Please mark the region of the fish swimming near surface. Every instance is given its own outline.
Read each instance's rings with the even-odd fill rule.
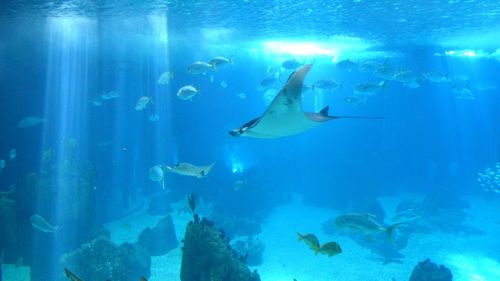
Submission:
[[[352,61],[348,59],[347,59],[340,61],[336,63],[336,67],[340,68],[339,69],[351,71],[352,69],[357,67],[357,64]]]
[[[303,64],[296,59],[290,59],[285,61],[284,61],[281,66],[283,68],[289,70],[294,70],[302,66]]]
[[[380,90],[385,90],[387,82],[385,80],[378,83],[370,82],[365,83],[361,83],[356,86],[354,90],[355,93],[373,93],[373,94]]]
[[[18,122],[17,127],[22,128],[30,127],[35,126],[45,121],[43,120],[45,119],[35,116],[28,116],[26,117],[25,117]]]
[[[233,60],[222,56],[218,56],[213,58],[207,63],[209,64],[215,69],[216,69],[221,66],[234,63],[233,62]]]
[[[13,160],[16,158],[17,154],[17,153],[16,149],[11,149],[9,152],[9,157],[12,161]]]
[[[246,136],[258,138],[278,138],[293,135],[315,127],[325,122],[336,119],[343,118],[365,118],[384,119],[379,117],[341,116],[332,116],[328,115],[328,106],[323,109],[318,113],[303,112],[301,102],[303,83],[306,76],[312,67],[312,64],[306,64],[290,76],[287,82],[280,92],[276,95],[263,115],[248,122],[240,127],[229,132],[233,136]]]
[[[173,166],[166,166],[166,171],[167,171],[181,175],[194,177],[201,178],[208,176],[209,173],[215,164],[215,162],[211,164],[204,166],[198,166],[188,163],[180,163]]]
[[[337,227],[344,230],[348,230],[360,233],[364,235],[369,238],[377,235],[381,233],[386,233],[388,238],[391,243],[393,242],[393,236],[395,228],[406,222],[401,222],[395,223],[387,227],[377,222],[375,215],[368,213],[348,213],[346,214],[340,215],[335,219],[335,223]]]
[[[145,109],[151,102],[152,104],[152,99],[151,97],[143,96],[137,100],[135,107],[134,107],[136,111],[141,111]]]
[[[186,85],[188,86],[184,86],[179,89],[176,95],[182,100],[187,100],[192,101],[193,97],[199,94],[201,92],[191,85]]]
[[[333,242],[332,240],[332,242],[328,242],[320,246],[319,251],[320,254],[323,254],[329,256],[327,257],[331,257],[339,254],[342,253],[342,250],[340,246],[337,242]]]
[[[312,86],[312,91],[314,92],[317,90],[333,90],[337,88],[342,88],[342,85],[336,82],[332,79],[322,79],[324,80],[319,80],[315,82]]]
[[[196,75],[201,74],[206,75],[206,73],[210,71],[215,70],[215,67],[212,65],[208,63],[200,61],[197,61],[188,66],[187,71],[190,74]]]
[[[298,241],[304,241],[305,244],[309,246],[309,248],[313,250],[316,253],[314,254],[318,254],[320,250],[320,246],[318,238],[313,234],[303,234],[297,233],[298,237]]]
[[[163,73],[162,73],[159,78],[157,82],[158,84],[163,85],[169,84],[170,81],[173,80],[175,73],[174,71],[167,71]]]
[[[69,269],[65,268],[64,267],[64,271],[67,278],[71,281],[81,281],[83,280],[76,275],[77,274],[72,273]]]
[[[53,226],[49,223],[41,216],[37,214],[31,216],[29,220],[32,226],[36,229],[45,233],[54,233],[57,231],[58,227],[55,227]]]

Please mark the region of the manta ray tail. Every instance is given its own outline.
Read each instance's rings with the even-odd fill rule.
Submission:
[[[367,116],[332,116],[328,115],[329,107],[328,105],[318,113],[326,117],[328,117],[334,119],[385,119],[385,117]]]

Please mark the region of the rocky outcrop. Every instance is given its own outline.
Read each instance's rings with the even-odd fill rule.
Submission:
[[[208,220],[199,221],[195,217],[195,221],[190,222],[187,226],[182,249],[183,252],[181,270],[181,281],[208,281],[212,280],[223,281],[260,281],[260,277],[255,271],[251,272],[242,260],[231,247],[228,238]]]
[[[173,222],[171,216],[167,216],[159,221],[155,227],[151,228],[147,228],[142,231],[138,238],[137,244],[147,249],[152,256],[158,256],[166,254],[169,251],[178,247],[178,243],[175,232]]]
[[[434,263],[428,259],[418,263],[414,269],[409,280],[410,281],[452,281],[452,274],[449,269],[442,265],[438,265]]]
[[[131,244],[125,243],[119,246],[115,244],[107,237],[102,236],[85,244],[73,252],[63,255],[60,259],[60,264],[61,268],[67,268],[77,275],[83,280],[102,280],[125,281],[136,281],[142,276],[146,277],[150,275],[151,258],[147,250],[136,244]],[[65,281],[67,280],[62,274],[59,278],[60,281]]]
[[[251,237],[246,238],[248,239],[242,240],[237,240],[232,242],[231,244],[235,251],[242,257],[243,257],[247,265],[254,266],[260,265],[262,263],[263,255],[265,249],[265,245],[259,239]]]

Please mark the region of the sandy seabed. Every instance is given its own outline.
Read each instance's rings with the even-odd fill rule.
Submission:
[[[262,225],[262,232],[258,237],[266,246],[262,265],[252,268],[258,271],[263,281],[333,281],[407,281],[414,267],[418,262],[429,258],[436,263],[443,264],[453,272],[453,281],[500,281],[500,201],[486,201],[479,197],[465,198],[471,204],[471,208],[466,210],[468,217],[467,225],[475,227],[485,232],[485,235],[448,234],[439,232],[431,234],[416,234],[411,237],[406,247],[400,251],[405,257],[401,263],[383,263],[377,256],[345,236],[333,236],[325,234],[321,228],[323,222],[338,215],[332,210],[313,207],[303,204],[301,198],[296,195],[290,204],[277,207]],[[111,232],[111,238],[115,243],[135,242],[140,232],[146,227],[153,227],[163,217],[148,215],[144,209],[127,217],[105,225]],[[152,264],[150,281],[179,281],[182,252],[179,247],[162,256],[152,257]],[[343,253],[337,256],[329,257],[322,255],[315,255],[305,244],[297,241],[297,232],[316,234],[321,242],[336,241],[342,246]],[[185,212],[174,212],[172,216],[178,241],[183,239],[185,228],[192,216]],[[393,214],[397,204],[407,198],[417,196],[406,195],[398,197],[379,197],[389,219]],[[13,276],[12,268],[6,266],[3,271],[4,277]]]

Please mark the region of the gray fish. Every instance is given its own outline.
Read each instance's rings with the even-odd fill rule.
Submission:
[[[205,166],[196,166],[192,164],[188,163],[180,163],[174,166],[166,166],[166,171],[167,171],[181,175],[190,176],[199,178],[206,177],[209,173],[215,164],[215,163]]]
[[[44,119],[36,116],[28,116],[26,117],[25,117],[21,120],[18,122],[17,127],[22,128],[24,128],[34,126],[44,122]]]
[[[328,113],[329,106],[317,113],[311,112],[303,112],[301,106],[301,100],[303,84],[304,79],[312,67],[312,64],[307,64],[292,74],[283,88],[273,100],[262,116],[255,118],[236,129],[230,131],[229,134],[236,137],[241,136],[246,136],[258,138],[276,138],[293,135],[315,127],[323,123],[334,119],[343,118],[378,118],[376,117],[340,116],[329,116]]]
[[[34,215],[29,218],[30,222],[34,228],[45,233],[54,233],[57,231],[58,227],[55,227],[53,226],[49,223],[41,216],[37,214]]]
[[[215,67],[212,65],[208,63],[200,61],[197,61],[188,66],[187,71],[189,74],[198,75],[196,74],[201,74],[205,75],[206,73],[210,71],[215,70]]]
[[[357,64],[348,59],[344,60],[342,60],[336,63],[336,67],[340,68],[338,69],[346,70],[350,71],[351,70],[357,66]]]
[[[218,68],[220,66],[228,64],[232,64],[233,63],[232,59],[229,59],[225,57],[221,56],[217,56],[210,60],[209,63],[214,69]]]
[[[359,84],[356,86],[354,91],[360,93],[374,93],[380,90],[381,90],[385,89],[387,81],[383,81],[378,83],[371,82],[363,83]]]
[[[281,66],[282,66],[282,68],[289,70],[294,70],[302,66],[302,63],[295,59],[291,59],[283,62]]]
[[[337,88],[341,88],[342,87],[341,84],[340,84],[336,82],[332,79],[322,79],[324,80],[319,80],[315,82],[312,86],[312,90],[314,93],[316,89],[323,90],[333,90]]]

